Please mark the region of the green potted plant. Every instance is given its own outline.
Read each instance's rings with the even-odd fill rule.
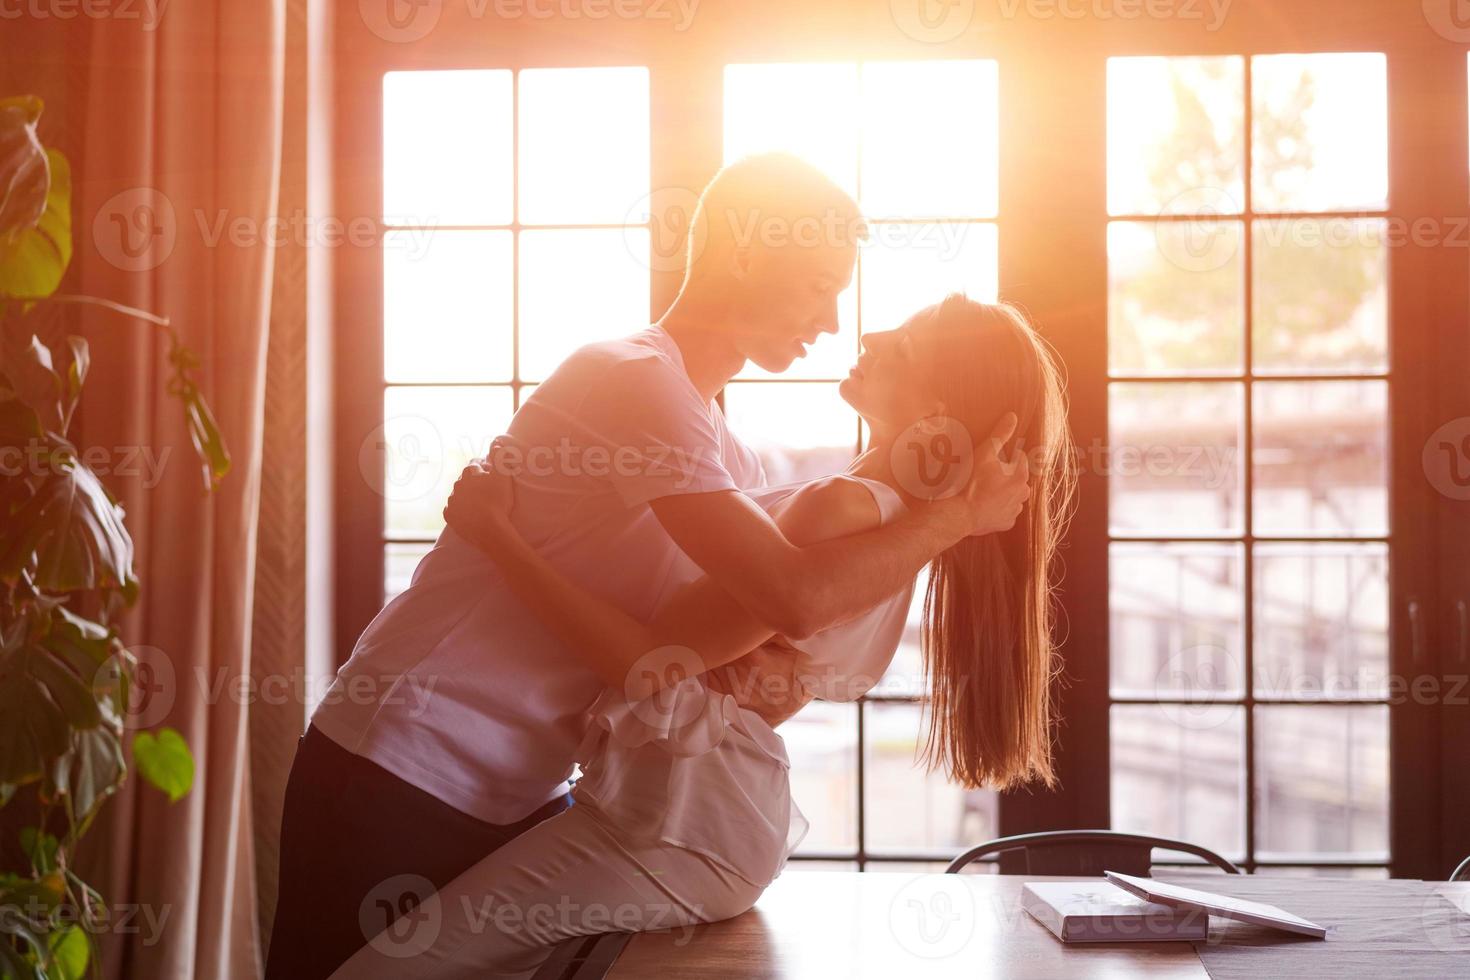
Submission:
[[[23,855],[0,868],[0,977],[60,980],[98,974],[95,937],[108,921],[104,898],[75,872],[75,852],[106,800],[120,788],[130,767],[174,801],[190,791],[195,763],[184,739],[172,728],[134,732],[129,750],[127,712],[136,661],[118,637],[116,620],[139,596],[132,565],[133,548],[121,508],[68,436],[90,365],[87,341],[74,335],[48,346],[42,326],[63,305],[74,304],[88,313],[146,321],[168,332],[169,392],[180,400],[208,491],[228,472],[229,459],[217,427],[191,376],[196,362],[164,318],[101,298],[58,293],[72,254],[70,165],[59,151],[42,147],[36,131],[42,101],[25,96],[0,100],[0,461],[0,534],[0,815],[0,828],[15,839],[0,842],[0,854]]]

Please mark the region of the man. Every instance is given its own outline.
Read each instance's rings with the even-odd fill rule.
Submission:
[[[765,483],[758,457],[729,431],[713,397],[749,361],[776,373],[786,369],[821,333],[837,331],[837,297],[851,282],[862,225],[857,204],[816,169],[792,156],[772,154],[748,158],[723,169],[704,191],[692,225],[686,278],[677,300],[656,326],[629,337],[587,346],[569,357],[516,414],[509,433],[524,454],[517,477],[517,526],[529,542],[574,581],[646,621],[680,584],[671,571],[681,550],[743,608],[779,634],[800,637],[854,617],[907,584],[930,559],[966,535],[1008,528],[1026,492],[1024,476],[981,465],[967,490],[868,533],[799,548],[742,491]],[[568,781],[589,708],[606,683],[513,599],[491,562],[450,528],[420,564],[410,585],[367,628],[303,739],[290,778],[283,821],[280,894],[267,978],[322,978],[377,931],[484,855],[569,804]]]

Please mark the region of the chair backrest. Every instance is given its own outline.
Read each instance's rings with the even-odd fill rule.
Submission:
[[[1448,880],[1453,882],[1460,881],[1470,881],[1470,857],[1467,857],[1455,870],[1450,876]]]
[[[1154,849],[1170,850],[1198,857],[1230,874],[1241,874],[1240,870],[1230,861],[1210,850],[1187,842],[1104,830],[1077,830],[1034,833],[993,840],[965,851],[948,866],[947,873],[957,873],[971,862],[990,855],[1018,854],[1022,862],[1017,871],[1024,874],[1101,876],[1105,870],[1140,876],[1150,876]]]
[[[602,980],[610,971],[626,945],[632,937],[632,933],[616,932],[572,937],[559,944],[535,972],[530,980]]]

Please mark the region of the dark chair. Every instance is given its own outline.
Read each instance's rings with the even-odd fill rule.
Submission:
[[[1452,882],[1463,881],[1470,881],[1470,857],[1467,857],[1451,874],[1448,880]]]
[[[1020,854],[1014,873],[1041,875],[1072,875],[1101,876],[1105,870],[1145,877],[1150,875],[1153,849],[1157,848],[1196,856],[1230,874],[1241,874],[1240,869],[1227,859],[1205,848],[1187,842],[1104,830],[1077,830],[1034,833],[996,839],[969,849],[951,862],[945,873],[956,873],[973,861],[989,855]]]
[[[531,980],[602,980],[610,970],[625,946],[632,937],[632,933],[618,932],[574,937],[559,944],[548,959],[535,972]]]

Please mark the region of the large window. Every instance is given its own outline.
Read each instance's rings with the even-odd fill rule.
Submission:
[[[527,394],[569,353],[586,342],[646,327],[649,313],[649,77],[645,68],[559,69],[390,72],[383,79],[383,214],[388,229],[383,248],[383,457],[367,454],[363,467],[383,466],[385,593],[390,598],[406,587],[413,570],[443,527],[441,513],[453,482],[467,461],[483,455]]]
[[[1193,58],[1118,58],[1108,65],[1109,351],[1112,810],[1114,827],[1200,842],[1246,864],[1386,863],[1388,856],[1388,335],[1386,287],[1387,136],[1385,58],[1367,53]]]
[[[835,472],[861,447],[861,424],[836,391],[866,332],[889,328],[950,290],[1022,303],[1065,360],[1082,463],[1080,503],[1062,549],[1064,658],[1056,792],[967,793],[914,764],[924,729],[916,608],[893,668],[860,704],[814,704],[786,726],[796,799],[813,826],[797,858],[826,867],[933,867],[966,845],[1001,834],[1099,825],[1197,841],[1262,872],[1438,876],[1464,856],[1464,663],[1464,505],[1454,464],[1466,405],[1470,288],[1458,218],[1469,200],[1464,44],[1434,32],[1416,5],[1344,0],[1338,18],[1297,5],[1237,4],[1219,29],[1147,16],[1131,22],[975,13],[967,31],[944,41],[827,4],[819,37],[803,4],[710,5],[687,33],[653,19],[586,25],[457,13],[417,43],[358,41],[337,81],[339,213],[384,215],[384,248],[338,251],[338,641],[342,655],[435,539],[449,485],[560,359],[581,343],[642,328],[672,300],[682,268],[674,244],[691,198],[725,159],[772,148],[804,155],[857,197],[871,223],[853,286],[839,301],[840,328],[779,377],[747,367],[720,396],[733,428],[760,453],[773,484]]]
[[[750,365],[725,389],[724,404],[733,430],[758,450],[772,483],[813,478],[843,469],[860,449],[859,419],[837,394],[838,383],[856,359],[863,330],[889,330],[950,291],[965,291],[978,300],[994,301],[997,293],[998,71],[994,60],[959,61],[730,65],[724,77],[724,154],[726,161],[770,149],[795,153],[815,163],[857,198],[869,222],[869,242],[860,249],[855,285],[842,298],[839,333],[824,337],[779,380]],[[966,844],[995,834],[997,797],[991,792],[964,790],[914,765],[921,742],[922,666],[918,640],[921,580],[901,650],[887,675],[866,700],[853,704],[815,704],[781,728],[793,761],[793,794],[812,826],[798,854],[857,862],[949,856]]]

